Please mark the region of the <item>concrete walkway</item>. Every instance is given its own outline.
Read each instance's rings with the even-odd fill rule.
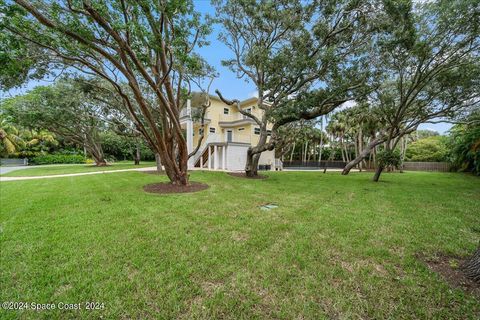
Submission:
[[[120,172],[137,171],[147,171],[156,170],[156,167],[145,167],[143,168],[124,169],[114,170],[97,171],[91,172],[76,173],[66,174],[51,175],[39,176],[35,176],[13,177],[4,177],[0,176],[0,182],[9,181],[29,180],[40,179],[54,178],[65,177],[70,177],[88,175],[112,173]]]
[[[50,164],[48,165],[43,165],[23,166],[0,166],[0,175],[2,175],[13,171],[20,170],[28,169],[32,168],[60,166],[83,166],[86,164]]]
[[[325,170],[322,168],[320,169],[316,168],[309,169],[311,168],[291,167],[289,168],[285,168],[281,171],[296,171],[315,172],[322,172]],[[342,172],[343,170],[344,169],[336,168],[329,168],[325,171],[328,172]],[[356,169],[351,169],[351,172],[357,172],[360,170]]]

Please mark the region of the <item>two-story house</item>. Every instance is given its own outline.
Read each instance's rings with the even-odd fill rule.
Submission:
[[[196,154],[190,158],[189,163],[190,169],[194,167],[215,170],[219,169],[222,170],[237,171],[245,169],[247,151],[249,147],[257,145],[260,134],[260,128],[254,120],[241,114],[237,109],[236,105],[229,106],[223,102],[216,96],[210,96],[211,105],[207,110],[204,119],[204,137],[200,147]],[[198,115],[201,107],[193,105],[188,100],[186,108],[182,110],[180,119],[182,126],[186,133],[187,143],[190,153],[197,145],[202,132],[201,123]],[[263,111],[256,106],[257,100],[255,97],[241,102],[240,107],[244,110],[252,113],[261,119]],[[274,171],[275,155],[274,151],[266,151],[261,154],[259,165],[260,168],[269,168]],[[270,129],[271,125],[266,127]]]

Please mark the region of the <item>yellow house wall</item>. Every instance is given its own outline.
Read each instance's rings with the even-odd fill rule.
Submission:
[[[205,136],[202,143],[203,145],[211,133],[209,131],[211,127],[215,128],[217,136],[218,142],[226,142],[226,134],[227,130],[233,130],[233,142],[248,143],[254,146],[258,144],[260,135],[256,135],[254,132],[254,128],[259,126],[253,123],[249,124],[238,125],[233,127],[225,128],[220,126],[218,122],[228,122],[242,119],[243,115],[238,111],[236,106],[230,106],[217,99],[211,98],[211,105],[207,110],[205,117],[207,123],[205,125]],[[252,108],[252,113],[256,116],[261,119],[263,112],[260,108],[256,107],[256,100],[253,99],[241,105],[242,109]],[[260,164],[272,164],[274,161],[274,151],[263,153],[260,160]],[[196,122],[194,125],[194,129],[193,146],[196,147],[198,143],[200,124]],[[229,115],[224,114],[224,108],[229,108]],[[272,126],[271,124],[267,124],[267,129],[271,130]],[[238,128],[245,128],[239,132]]]

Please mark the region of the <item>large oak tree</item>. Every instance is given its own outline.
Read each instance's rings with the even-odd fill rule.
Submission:
[[[189,156],[187,145],[179,119],[180,111],[185,102],[190,72],[203,66],[195,52],[196,47],[205,44],[204,37],[209,31],[208,23],[194,10],[192,1],[186,0],[173,1],[93,0],[82,0],[35,1],[18,0],[2,2],[2,30],[13,36],[33,44],[47,51],[50,56],[50,62],[77,69],[83,73],[97,76],[106,80],[123,102],[136,126],[149,144],[154,147],[160,156],[166,173],[173,184],[188,184],[187,163]]]
[[[378,145],[385,144],[386,152],[392,152],[404,136],[416,130],[420,124],[452,119],[470,110],[480,103],[480,14],[478,1],[435,1],[413,5],[411,1],[384,1],[383,11],[385,24],[380,24],[380,30],[376,45],[378,54],[371,59],[371,65],[380,76],[379,85],[369,94],[368,101],[371,106],[370,113],[382,125],[363,151],[345,167],[343,174],[348,174],[350,170],[364,159]],[[384,166],[378,165],[374,178],[376,182],[379,178]]]
[[[273,149],[278,140],[277,130],[283,125],[302,119],[309,120],[328,113],[342,104],[358,96],[357,90],[367,84],[366,61],[365,49],[369,46],[368,37],[369,31],[367,21],[372,8],[369,1],[340,0],[336,1],[319,0],[308,2],[297,0],[282,0],[276,1],[220,0],[214,2],[217,9],[217,16],[223,28],[220,38],[232,52],[233,57],[222,62],[240,77],[255,84],[257,95],[257,105],[263,112],[263,117],[258,117],[240,108],[238,99],[229,100],[217,91],[222,100],[229,105],[236,105],[240,113],[252,119],[261,130],[258,144],[249,148],[245,170],[248,176],[256,175],[259,158],[262,152]],[[267,127],[268,123],[273,124],[272,137],[268,138]]]
[[[75,81],[69,80],[62,80],[50,86],[39,86],[23,95],[18,95],[3,101],[1,107],[8,114],[12,115],[17,123],[21,124],[25,128],[36,130],[43,129],[47,129],[52,132],[68,141],[84,147],[94,160],[97,166],[105,166],[106,162],[100,136],[102,131],[106,129],[105,123],[102,119],[102,110],[95,102],[87,97]]]

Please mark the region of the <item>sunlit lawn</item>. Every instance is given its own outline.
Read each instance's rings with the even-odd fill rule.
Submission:
[[[134,165],[132,161],[120,161],[107,165],[109,166],[99,167],[89,164],[52,165],[36,167],[34,166],[10,172],[1,176],[30,176],[53,175],[99,171],[117,170],[126,169],[131,169],[143,167],[150,167],[155,166],[155,162],[149,161],[143,161],[138,165]]]
[[[41,180],[0,182],[1,202],[0,225],[0,301],[20,301],[42,303],[83,303],[89,301],[104,303],[104,311],[0,311],[0,319],[72,319],[76,318],[131,319],[221,318],[228,319],[332,319],[479,319],[480,302],[471,296],[451,287],[415,257],[419,252],[432,257],[438,252],[463,256],[473,252],[479,239],[480,178],[459,174],[420,173],[384,174],[380,183],[371,183],[371,173],[342,176],[338,173],[298,172],[269,173],[266,180],[247,180],[218,172],[192,172],[192,179],[210,184],[210,189],[193,194],[159,195],[145,193],[141,186],[167,178],[136,172],[129,172]],[[279,207],[266,212],[258,207],[266,203],[276,203]]]

